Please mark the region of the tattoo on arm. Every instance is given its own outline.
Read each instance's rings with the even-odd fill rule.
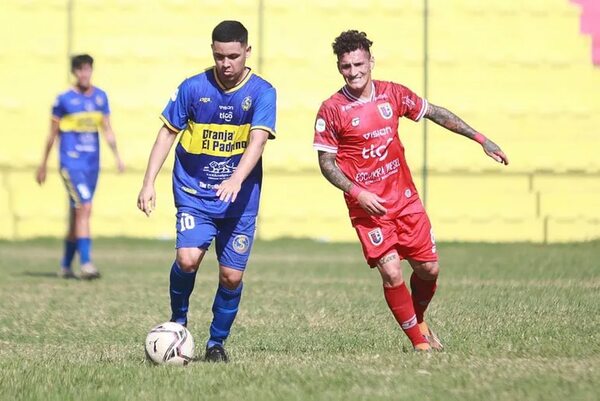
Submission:
[[[335,163],[336,154],[320,151],[318,153],[319,165],[322,173],[328,181],[341,190],[348,193],[353,184],[344,174]]]
[[[442,107],[434,105],[430,103],[426,112],[425,117],[439,125],[451,131],[473,139],[477,132],[460,118],[450,111]]]

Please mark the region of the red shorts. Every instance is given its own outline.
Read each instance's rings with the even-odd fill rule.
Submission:
[[[402,259],[411,259],[423,262],[432,262],[438,260],[435,241],[430,221],[426,213],[415,213],[401,216],[393,220],[384,220],[376,216],[354,218],[351,223],[357,232],[367,263],[372,267],[376,266],[380,258],[384,256],[391,250],[396,250]]]

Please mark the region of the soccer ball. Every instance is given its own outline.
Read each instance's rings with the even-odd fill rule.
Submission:
[[[146,338],[145,345],[145,350],[147,358],[155,364],[186,365],[192,360],[194,353],[194,341],[192,335],[183,325],[173,322],[165,322],[151,329]]]

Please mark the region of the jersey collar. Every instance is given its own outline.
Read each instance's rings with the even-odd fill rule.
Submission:
[[[365,99],[361,99],[351,94],[346,85],[342,88],[342,93],[350,100],[354,102],[365,103],[371,102],[375,100],[376,97],[375,88],[374,82],[372,80],[372,91],[370,99],[366,100]]]
[[[253,74],[251,68],[247,67],[247,71],[246,75],[242,81],[235,86],[231,88],[226,88],[224,84],[220,81],[216,70],[216,67],[212,67],[213,75],[214,77],[216,82],[221,90],[225,93],[231,93],[236,91],[242,87],[246,83],[247,83]]]

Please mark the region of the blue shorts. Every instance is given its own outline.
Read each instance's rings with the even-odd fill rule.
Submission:
[[[207,251],[211,243],[215,238],[216,253],[219,264],[234,269],[244,271],[247,264],[255,233],[256,221],[256,216],[246,216],[227,218],[212,218],[194,209],[182,207],[178,209],[176,226],[177,232],[176,248],[200,248]]]
[[[78,207],[82,204],[91,203],[97,185],[99,170],[88,170],[70,169],[62,167],[60,171],[62,177],[69,195],[71,207]]]

